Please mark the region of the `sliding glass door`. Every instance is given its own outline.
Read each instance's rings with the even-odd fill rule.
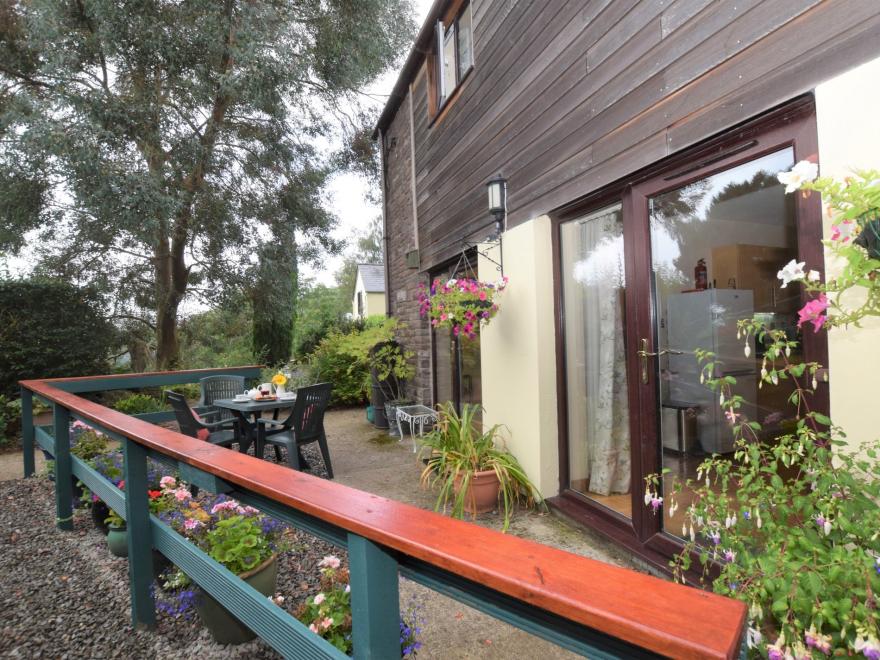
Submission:
[[[644,477],[667,470],[662,484],[667,501],[673,480],[694,479],[699,462],[711,454],[733,459],[735,436],[716,395],[702,383],[695,353],[699,348],[717,354],[715,375],[735,378],[735,393],[743,397],[742,418],[760,422],[764,430],[755,441],[770,442],[794,423],[785,388],[757,388],[764,346],[738,340],[736,322],[753,318],[803,341],[802,350],[790,359],[826,361],[824,336],[798,332],[796,311],[803,305],[798,288],[782,289],[776,273],[793,258],[821,271],[821,212],[816,199],[786,194],[776,175],[806,157],[816,158],[814,118],[809,108],[733,134],[605,194],[597,202],[574,205],[560,214],[555,248],[559,277],[558,349],[560,356],[560,498],[583,509],[588,524],[608,529],[631,546],[667,556],[678,549],[689,492],[685,487],[675,516],[656,514],[644,504]],[[827,409],[827,391],[818,392],[816,407]]]

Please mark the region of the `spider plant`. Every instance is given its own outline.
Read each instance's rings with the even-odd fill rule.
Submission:
[[[479,405],[464,404],[460,416],[451,402],[440,405],[437,425],[433,431],[422,439],[423,445],[430,448],[431,453],[421,477],[422,486],[440,487],[435,510],[451,508],[451,516],[463,519],[468,496],[473,497],[469,486],[475,474],[484,471],[493,471],[499,482],[499,496],[504,516],[503,531],[508,530],[511,513],[515,505],[522,504],[529,507],[541,500],[541,496],[515,457],[498,443],[501,425],[495,425],[485,431],[481,429],[475,419],[482,409]]]

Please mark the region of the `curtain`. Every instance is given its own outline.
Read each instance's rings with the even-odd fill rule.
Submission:
[[[579,247],[580,258],[574,265],[574,278],[580,285],[583,326],[586,421],[586,474],[589,479],[589,492],[601,495],[630,492],[631,466],[628,399],[624,339],[625,284],[622,229],[619,209],[590,216],[580,222]]]

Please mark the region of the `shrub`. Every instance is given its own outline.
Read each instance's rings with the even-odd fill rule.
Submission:
[[[18,391],[17,382],[22,379],[92,375],[106,372],[108,368],[108,355],[117,342],[116,329],[105,319],[98,295],[90,289],[78,288],[62,281],[35,279],[31,280],[12,280],[0,282],[0,394],[11,395]]]
[[[356,329],[347,334],[334,331],[321,341],[311,358],[312,378],[316,381],[333,382],[333,404],[356,404],[364,402],[369,397],[371,360],[369,351],[378,344],[391,341],[399,325],[396,319],[369,319],[362,330]],[[394,363],[408,374],[410,370],[404,365]]]
[[[21,413],[21,404],[20,399],[9,400],[4,396],[0,395],[0,448],[4,448],[13,444],[18,437],[20,431]]]
[[[167,409],[163,402],[149,395],[135,393],[118,400],[113,406],[114,409],[129,415],[133,415],[157,412],[163,411]]]

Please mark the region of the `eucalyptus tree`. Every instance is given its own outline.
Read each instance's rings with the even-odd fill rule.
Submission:
[[[27,230],[42,229],[37,255],[46,270],[113,290],[130,315],[144,321],[155,333],[159,368],[174,366],[178,359],[177,319],[185,297],[195,294],[213,298],[243,284],[254,270],[248,258],[257,251],[276,261],[290,260],[297,229],[307,234],[315,222],[320,235],[330,222],[316,188],[321,178],[351,159],[323,157],[313,145],[328,145],[342,134],[363,145],[356,92],[391,65],[405,49],[413,30],[410,0],[9,0],[0,7],[0,250],[19,251]]]

